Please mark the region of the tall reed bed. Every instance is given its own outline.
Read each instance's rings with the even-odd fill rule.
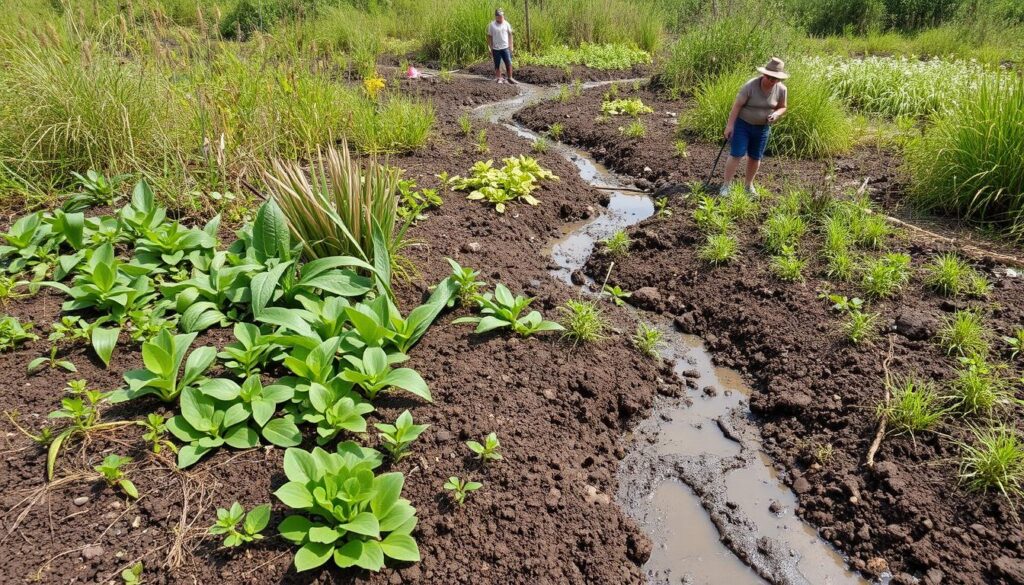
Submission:
[[[958,100],[932,117],[930,126],[921,137],[910,142],[907,147],[907,164],[913,178],[912,190],[915,201],[925,209],[952,214],[965,219],[998,226],[1017,239],[1024,237],[1024,111],[1024,79],[1014,74],[1001,77],[982,79],[967,99]]]

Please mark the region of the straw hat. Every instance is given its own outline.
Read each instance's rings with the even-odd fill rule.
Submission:
[[[765,75],[779,79],[787,79],[790,75],[784,71],[784,61],[773,56],[768,63],[763,67],[756,67],[757,71]]]

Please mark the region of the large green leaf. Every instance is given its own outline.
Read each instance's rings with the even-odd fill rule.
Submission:
[[[375,493],[371,503],[371,509],[378,518],[384,518],[399,499],[404,483],[404,476],[400,473],[385,473],[375,478]]]
[[[279,532],[284,539],[296,544],[300,544],[306,539],[308,532],[313,525],[311,521],[304,516],[298,515],[289,515],[279,524],[278,528]]]
[[[105,366],[108,366],[114,350],[116,346],[121,329],[120,327],[108,328],[95,327],[92,332],[91,342],[94,350]]]
[[[290,481],[304,483],[318,479],[324,470],[319,469],[313,455],[306,451],[299,449],[286,449],[284,457],[284,467],[285,473]]]
[[[254,312],[255,318],[259,321],[273,325],[284,327],[302,336],[311,337],[315,336],[314,332],[304,317],[308,317],[309,321],[313,319],[313,315],[306,311],[298,309],[289,309],[277,307],[268,307],[258,312]]]
[[[255,430],[245,424],[239,424],[228,430],[224,437],[224,442],[233,447],[239,449],[244,449],[253,448],[259,445],[259,437]]]
[[[261,273],[253,277],[250,285],[251,289],[251,302],[253,314],[259,315],[273,300],[281,279],[285,272],[291,268],[292,262],[284,262],[275,266],[269,270]]]
[[[350,522],[339,525],[340,528],[359,534],[375,538],[379,538],[380,534],[380,529],[378,521],[375,515],[369,512],[359,512]]]
[[[293,447],[299,445],[302,440],[302,434],[293,422],[284,418],[272,419],[263,427],[262,432],[263,437],[273,444],[280,447]]]
[[[432,401],[432,397],[426,382],[423,379],[415,370],[408,368],[402,368],[391,371],[383,380],[386,385],[396,387],[405,390],[422,398],[428,401]]]
[[[289,260],[291,247],[290,236],[285,216],[274,200],[269,200],[260,207],[253,225],[253,234],[252,245],[258,262],[265,263],[268,259],[277,258],[284,260]]]
[[[295,554],[294,562],[296,570],[300,572],[319,567],[328,561],[334,553],[334,545],[311,542],[306,542]]]
[[[205,432],[213,431],[213,419],[216,408],[214,400],[194,387],[186,387],[182,392],[179,400],[182,416],[194,429]]]
[[[380,546],[384,554],[388,557],[396,560],[408,562],[416,562],[420,561],[420,555],[417,544],[413,538],[406,534],[392,533],[381,542]]]
[[[284,485],[275,492],[275,496],[286,505],[294,509],[305,509],[313,506],[313,497],[303,483],[296,481],[290,481]]]

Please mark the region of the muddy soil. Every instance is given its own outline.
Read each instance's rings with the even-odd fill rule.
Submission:
[[[872,470],[863,464],[877,425],[874,409],[884,396],[884,363],[891,351],[889,370],[894,374],[917,373],[948,389],[957,361],[940,350],[934,338],[940,321],[957,308],[976,306],[984,310],[997,356],[1009,359],[998,339],[1024,324],[1024,283],[988,261],[977,265],[996,285],[985,302],[951,301],[923,289],[920,265],[945,248],[911,238],[895,240],[893,248],[913,254],[915,276],[895,300],[873,303],[871,310],[880,313],[881,332],[871,345],[856,347],[846,342],[838,318],[817,295],[827,285],[830,291],[855,296],[857,289],[821,280],[822,266],[813,260],[804,273],[811,276],[802,284],[782,283],[772,274],[754,222],[740,229],[741,253],[737,262],[713,270],[696,257],[703,238],[691,217],[692,207],[680,197],[671,197],[671,218],[649,220],[630,230],[633,241],[629,257],[617,259],[609,282],[634,292],[633,304],[671,317],[682,331],[703,336],[719,364],[740,370],[752,386],[751,408],[759,418],[764,447],[799,497],[798,513],[819,529],[821,535],[851,557],[852,566],[868,575],[891,571],[895,583],[1024,583],[1024,535],[1008,501],[998,495],[969,493],[957,483],[957,442],[968,439],[963,419],[951,418],[934,433],[885,437]],[[675,156],[675,122],[686,103],[661,101],[651,93],[619,90],[621,94],[640,95],[656,112],[645,117],[648,135],[639,141],[623,138],[615,128],[620,122],[596,123],[602,92],[590,92],[566,104],[547,104],[522,111],[517,119],[540,131],[557,122],[564,124],[563,140],[586,147],[609,166],[655,188],[703,178],[719,149],[714,145],[691,140],[687,159]],[[767,159],[765,184],[778,188],[792,181],[821,186],[828,168],[834,169],[836,186],[854,185],[870,175],[874,197],[898,196],[903,180],[894,161],[885,151],[865,147],[830,163]],[[611,260],[599,252],[590,259],[586,272],[601,281]],[[1020,365],[1012,365],[1006,374],[1021,399]],[[816,236],[811,235],[808,250],[817,251]]]
[[[410,364],[429,382],[435,401],[428,405],[399,396],[380,399],[371,422],[391,421],[409,407],[416,421],[433,425],[416,444],[414,454],[394,467],[408,474],[404,494],[417,507],[420,520],[415,532],[424,561],[371,574],[327,569],[297,574],[291,566],[292,547],[272,534],[286,510],[270,493],[283,483],[282,449],[221,450],[184,473],[176,470],[171,459],[148,453],[138,428],[119,428],[73,444],[59,462],[56,481],[47,488],[44,478],[46,451],[26,438],[5,416],[2,420],[4,456],[0,469],[0,539],[9,559],[0,570],[0,583],[116,582],[120,571],[141,559],[149,583],[608,583],[644,583],[641,567],[651,552],[650,542],[614,503],[617,464],[625,454],[624,432],[645,415],[657,390],[670,384],[671,370],[637,354],[623,335],[578,351],[554,334],[523,341],[502,335],[475,336],[470,325],[452,325],[451,320],[468,312],[460,308],[443,315],[411,354]],[[449,273],[446,256],[482,270],[486,278],[538,297],[534,304],[550,318],[573,291],[550,278],[543,248],[567,219],[579,219],[601,196],[580,181],[573,166],[555,154],[537,156],[562,179],[544,185],[537,193],[541,206],[514,205],[503,216],[459,193],[443,193],[445,203],[410,232],[418,244],[407,251],[418,272],[397,290],[405,310],[417,304],[431,285]],[[402,83],[434,101],[438,114],[438,133],[424,152],[390,159],[423,187],[436,187],[435,172],[465,173],[475,160],[522,154],[529,144],[503,128],[487,127],[488,154],[477,154],[475,142],[460,135],[456,118],[466,107],[515,95],[516,88],[482,80],[445,83],[423,79]],[[81,378],[102,389],[118,388],[122,372],[141,365],[138,349],[123,340],[108,371],[83,348],[65,348],[60,352],[79,367],[76,375],[55,370],[27,376],[26,362],[48,350],[44,339],[0,356],[0,410],[15,413],[22,427],[36,433],[59,404],[66,381]],[[267,539],[237,551],[219,551],[217,541],[202,534],[214,520],[214,507],[228,507],[235,499],[248,507],[269,501],[275,504]],[[128,473],[142,496],[129,502],[99,481],[90,468],[110,452],[136,457]],[[45,333],[58,316],[61,298],[51,291],[12,302],[3,311],[32,321]],[[472,459],[464,441],[497,431],[505,460],[483,469]],[[440,486],[451,474],[484,482],[484,488],[472,494],[464,507],[454,507]],[[104,420],[136,419],[165,407],[145,399],[105,411]],[[229,330],[213,330],[200,337],[199,343],[223,345],[232,339]],[[608,308],[612,320],[622,332],[634,328],[629,314]]]

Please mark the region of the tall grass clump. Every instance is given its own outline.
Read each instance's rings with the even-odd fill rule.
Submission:
[[[934,386],[925,380],[911,377],[887,381],[890,398],[887,402],[880,403],[876,409],[878,416],[887,420],[892,430],[898,434],[905,433],[911,434],[932,429],[947,412],[943,397],[935,390]]]
[[[770,154],[812,158],[828,157],[849,150],[853,142],[852,126],[841,103],[833,94],[830,87],[804,67],[794,67],[792,75],[786,82],[791,97],[786,115],[773,126],[767,149]],[[720,141],[731,107],[741,86],[758,73],[742,67],[702,84],[695,94],[696,104],[683,125],[709,140]]]
[[[313,161],[308,176],[302,163],[276,160],[262,174],[274,200],[283,212],[293,236],[302,244],[304,255],[308,260],[333,256],[351,256],[374,263],[374,233],[378,229],[386,245],[393,265],[403,244],[405,231],[411,219],[401,225],[397,224],[399,170],[381,165],[372,160],[362,164],[352,159],[347,142],[343,141],[341,150],[329,147]]]
[[[977,491],[994,489],[1012,502],[1024,496],[1024,442],[1016,430],[1002,425],[996,425],[984,430],[975,430],[973,444],[960,444],[962,453],[959,473],[961,481],[970,489]]]
[[[495,4],[489,0],[460,0],[456,2],[441,2],[424,23],[423,38],[423,50],[426,57],[439,60],[443,67],[459,67],[487,56],[486,33],[487,24],[494,19]],[[515,23],[513,35],[518,30]]]
[[[754,66],[763,64],[772,55],[784,55],[792,32],[777,19],[765,20],[755,13],[743,12],[694,25],[673,44],[659,72],[661,84],[675,93],[688,93],[696,90],[698,86],[736,67],[752,71]],[[733,91],[734,98],[738,85]]]
[[[0,121],[0,162],[7,171],[44,189],[71,179],[71,171],[83,173],[92,168],[108,174],[155,170],[175,163],[178,150],[182,147],[187,116],[164,77],[133,63],[120,63],[101,53],[85,56],[74,46],[48,46],[14,43],[0,52]]]
[[[913,179],[911,186],[913,199],[924,209],[954,215],[962,219],[996,226],[1018,239],[1024,237],[1024,162],[1024,78],[1017,76],[1006,76],[994,79],[983,79],[967,99],[956,101],[932,118],[932,124],[921,137],[910,141],[906,149],[907,164]]]
[[[994,74],[985,66],[967,61],[952,61],[939,59],[923,60],[918,58],[869,56],[861,59],[811,57],[805,65],[821,77],[848,106],[861,112],[895,118],[906,117],[921,118],[940,111],[950,103],[965,98],[981,79]],[[941,78],[941,91],[935,83]]]

